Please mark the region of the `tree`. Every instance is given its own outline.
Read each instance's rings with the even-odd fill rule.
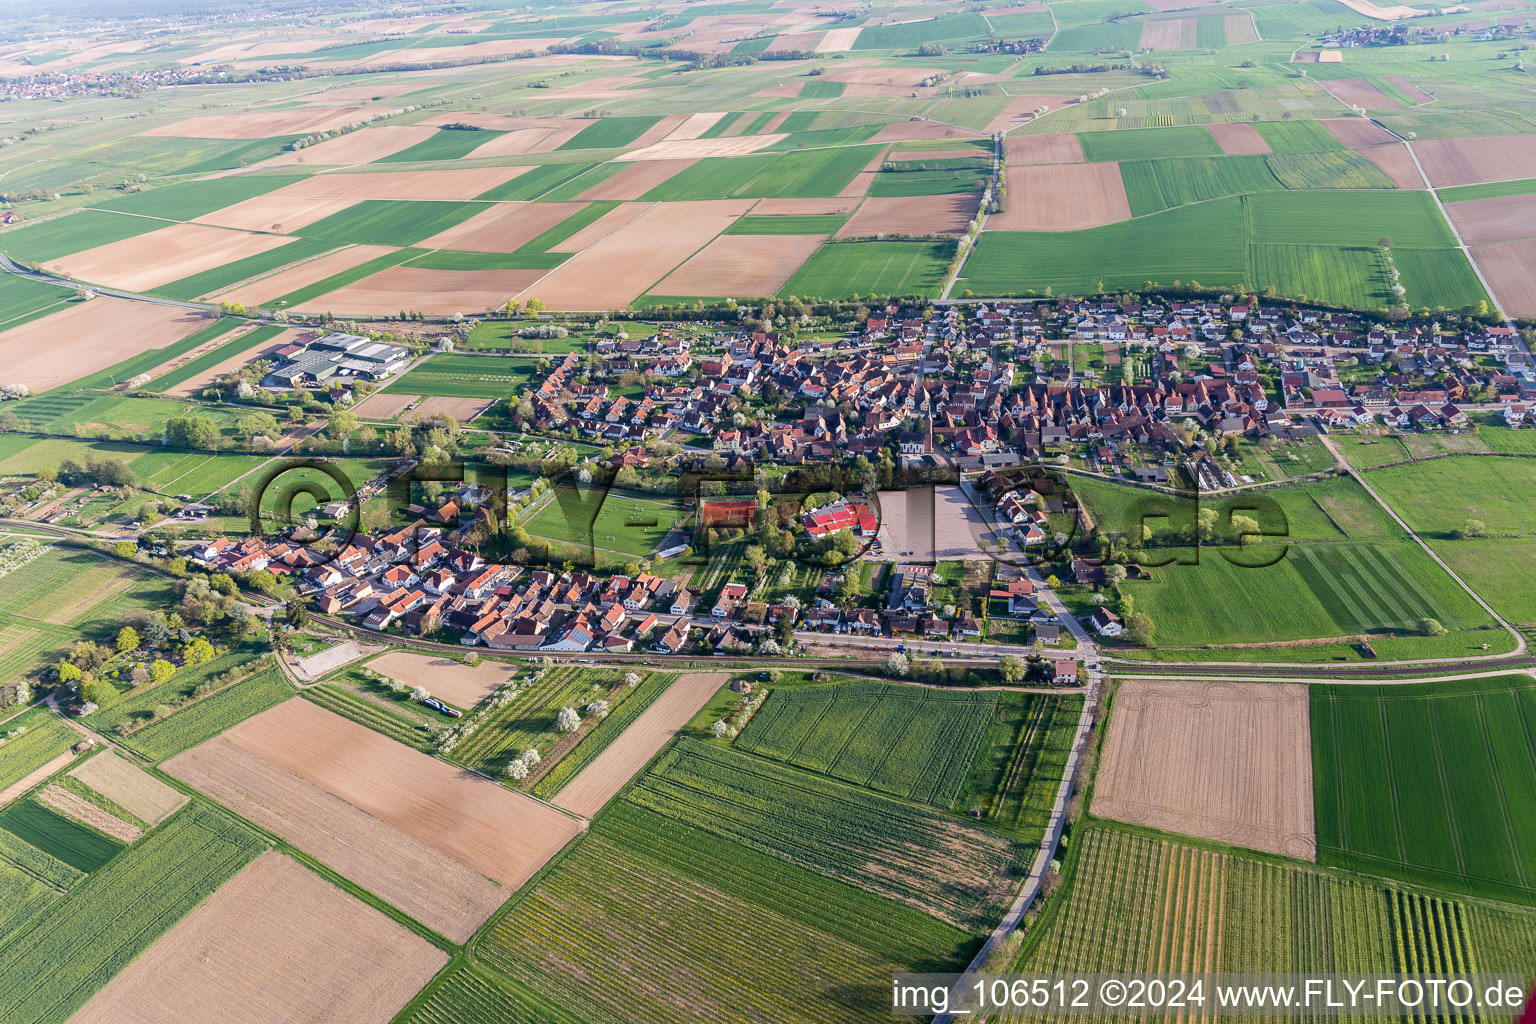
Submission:
[[[1105,567],[1105,577],[1107,582],[1112,585],[1116,585],[1124,581],[1127,575],[1127,571],[1123,565],[1116,564],[1112,564]]]
[[[134,557],[137,551],[137,547],[135,543],[131,541],[118,541],[114,547],[114,554],[118,557],[124,559],[130,559]]]
[[[184,666],[194,666],[206,663],[214,658],[215,654],[214,648],[205,638],[197,637],[185,645],[182,650],[182,658]]]
[[[1059,579],[1055,574],[1050,574],[1045,581],[1047,586],[1052,589],[1059,588],[1061,584]]]
[[[1425,618],[1418,620],[1417,629],[1422,635],[1429,636],[1439,636],[1444,635],[1447,631],[1445,626],[1436,619],[1432,618]]]
[[[606,718],[610,712],[609,702],[605,700],[599,700],[589,703],[584,709],[587,713],[599,719]]]
[[[163,659],[157,659],[150,664],[149,671],[150,682],[156,684],[162,683],[171,677],[175,671],[175,664]]]
[[[238,586],[231,575],[225,572],[218,572],[210,575],[208,582],[212,590],[228,596],[236,596],[238,592]]]
[[[305,602],[301,599],[296,598],[288,601],[285,606],[285,622],[297,629],[302,628],[307,623],[308,611]]]
[[[530,767],[527,762],[520,759],[515,759],[508,764],[506,769],[506,773],[508,777],[515,781],[522,781],[530,774]]]
[[[841,607],[845,609],[857,602],[861,595],[857,572],[850,569],[839,581],[833,593],[835,602]]]
[[[168,446],[203,450],[216,450],[222,437],[216,422],[207,416],[195,415],[182,417],[171,417],[166,421],[164,429],[165,442]]]
[[[525,308],[530,315],[537,315],[545,310],[546,304],[544,300],[536,298],[529,298],[525,304]]]
[[[724,738],[729,731],[729,726],[723,719],[715,721],[711,726],[710,730],[713,736],[718,739]]]
[[[530,766],[535,766],[541,762],[541,756],[538,750],[533,747],[528,747],[522,753],[519,759],[524,763]]]
[[[561,709],[557,715],[556,728],[559,732],[570,733],[576,731],[581,723],[581,717],[574,707],[566,707]],[[530,300],[530,304],[535,300]]]
[[[1473,538],[1485,536],[1487,531],[1486,525],[1483,521],[1469,518],[1455,534],[1460,539]]]
[[[999,671],[1002,681],[1008,685],[1014,685],[1024,679],[1026,666],[1022,659],[1012,656],[1006,656],[999,660]]]
[[[906,677],[911,672],[911,662],[907,655],[901,652],[894,652],[887,657],[884,663],[884,670],[889,675],[900,677]]]
[[[749,545],[745,551],[744,557],[747,564],[754,573],[761,573],[767,563],[767,557],[764,548],[759,545]]]
[[[277,581],[275,575],[266,569],[260,569],[249,573],[246,578],[247,585],[252,589],[260,593],[267,593],[276,587]]]
[[[638,673],[632,672],[628,672],[624,677],[624,681],[627,686],[632,688],[638,685],[641,681],[641,677]]]
[[[236,422],[236,428],[237,434],[247,439],[259,436],[263,436],[275,440],[279,437],[281,430],[276,418],[271,413],[264,411],[257,411],[241,417]]]
[[[82,682],[79,689],[82,700],[100,707],[108,707],[118,699],[118,691],[111,683],[100,679],[92,679]]]
[[[63,662],[57,666],[56,672],[60,682],[66,684],[79,681],[82,677],[82,670],[74,664],[69,662]]]
[[[1154,647],[1155,625],[1150,616],[1144,612],[1134,612],[1126,619],[1124,635],[1133,643],[1143,647]]]
[[[340,408],[332,412],[327,429],[328,433],[334,437],[345,437],[354,433],[358,430],[360,423],[357,413],[350,409]]]
[[[1255,543],[1261,538],[1260,525],[1256,519],[1250,516],[1234,514],[1231,518],[1232,532],[1245,544]]]
[[[127,653],[138,649],[141,645],[141,639],[139,633],[131,626],[124,625],[118,632],[115,639],[116,650],[120,653]]]
[[[419,686],[412,687],[410,695],[411,699],[418,702],[423,702],[431,698],[430,692],[423,687]]]

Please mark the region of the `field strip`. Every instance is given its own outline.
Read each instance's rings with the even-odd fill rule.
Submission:
[[[1389,795],[1391,800],[1394,829],[1394,837],[1397,848],[1398,862],[1406,864],[1406,853],[1403,843],[1404,823],[1401,811],[1401,799],[1397,784],[1397,775],[1390,771],[1387,776],[1389,781]],[[1392,734],[1385,701],[1379,701],[1377,704],[1388,764],[1392,764]],[[1336,713],[1332,721],[1337,722]],[[1340,821],[1348,820],[1341,816]],[[1335,731],[1335,743],[1338,738]]]
[[[349,243],[282,265],[235,282],[222,284],[210,292],[197,296],[194,301],[210,301],[215,297],[272,277],[284,272],[349,249],[356,248],[355,244]]]
[[[1505,826],[1507,839],[1518,879],[1523,887],[1527,884],[1523,859],[1520,855],[1521,845],[1517,838],[1515,825],[1502,787],[1495,787],[1494,794],[1498,799]],[[1484,745],[1490,756],[1496,773],[1498,769],[1497,750],[1488,727],[1486,704],[1482,695],[1476,695],[1475,699],[1478,711],[1478,721]]]
[[[4,807],[42,781],[50,777],[75,758],[73,751],[68,751],[57,756],[28,775],[0,791],[0,808]]]
[[[552,802],[557,807],[588,817],[597,813],[641,770],[679,729],[689,721],[730,678],[730,673],[684,673],[615,740],[561,789]]]

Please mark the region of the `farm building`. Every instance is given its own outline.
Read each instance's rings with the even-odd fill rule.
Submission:
[[[848,502],[826,507],[805,517],[804,522],[807,533],[815,538],[849,529],[861,536],[873,535],[878,529],[878,519],[866,503],[858,502]]]
[[[410,355],[408,349],[373,341],[358,335],[331,333],[313,342],[297,353],[279,368],[271,371],[263,381],[263,386],[289,388],[318,383],[337,376],[376,380],[393,375],[409,363]]]

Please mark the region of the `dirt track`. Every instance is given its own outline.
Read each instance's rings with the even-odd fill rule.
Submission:
[[[1126,680],[1117,692],[1092,806],[1095,815],[1310,860],[1316,857],[1308,687],[1295,684],[1237,684],[1188,680]]]

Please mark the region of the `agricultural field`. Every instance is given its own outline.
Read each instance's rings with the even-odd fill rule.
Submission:
[[[1473,520],[1482,523],[1491,536],[1511,536],[1520,531],[1530,512],[1530,496],[1536,484],[1536,464],[1522,459],[1472,457],[1455,457],[1380,469],[1370,473],[1366,479],[1382,498],[1395,509],[1416,532],[1429,539],[1449,539]]]
[[[993,693],[955,693],[879,683],[852,683],[814,688],[774,692],[736,741],[738,749],[913,801],[944,807],[953,804],[999,698]]]
[[[71,746],[78,741],[78,735],[47,710],[37,709],[7,719],[0,727],[0,737],[4,738],[0,746],[0,792],[8,797],[21,795],[11,788],[52,763],[68,754]]]
[[[660,714],[668,716],[654,728],[632,727],[679,679],[672,673],[646,673],[634,686],[634,691],[580,738],[575,747],[546,772],[533,789],[534,794],[545,799],[551,799],[610,748],[617,740],[624,739],[625,745],[637,747],[634,757],[643,763],[669,736],[678,723],[673,719],[690,717],[695,708],[691,698],[685,699],[674,714],[664,705]],[[705,700],[718,689],[719,680],[713,679],[681,689],[702,692]],[[616,792],[629,779],[620,771],[613,771]],[[648,739],[653,736],[656,741],[654,745]]]
[[[533,373],[536,357],[474,355],[461,353],[438,353],[386,385],[385,393],[457,398],[498,399],[515,394],[527,385]]]
[[[1536,891],[1531,882],[1536,841],[1531,833],[1536,767],[1530,756],[1536,719],[1536,683],[1528,675],[1395,686],[1314,686],[1310,705],[1319,862],[1524,904],[1536,902]]]
[[[1153,964],[1166,973],[1309,971],[1376,973],[1454,971],[1457,964],[1475,963],[1481,971],[1520,970],[1536,939],[1536,914],[1472,900],[1460,900],[1329,873],[1296,862],[1262,859],[1104,827],[1094,827],[1074,837],[1069,890],[1031,932],[1013,970],[1034,972],[1139,971]],[[1039,1015],[1009,1020],[1041,1020]]]
[[[954,251],[953,243],[939,241],[848,241],[827,243],[818,249],[789,279],[779,292],[783,295],[825,298],[850,298],[856,295],[908,295],[933,296],[938,293],[946,266]]]

